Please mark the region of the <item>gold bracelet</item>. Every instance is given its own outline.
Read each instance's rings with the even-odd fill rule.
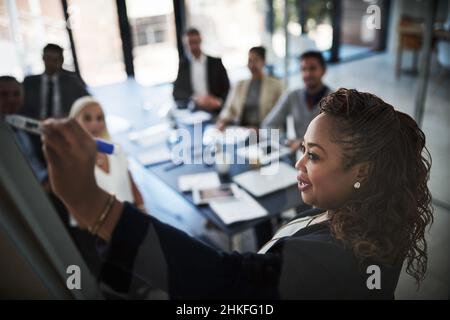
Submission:
[[[106,205],[104,209],[95,223],[92,228],[88,229],[90,230],[88,231],[94,235],[96,235],[101,226],[110,212],[115,200],[115,195],[111,194],[113,195],[110,195]]]

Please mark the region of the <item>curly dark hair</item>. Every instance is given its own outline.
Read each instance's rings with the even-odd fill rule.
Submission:
[[[332,116],[335,120],[333,124],[334,141],[343,147],[344,159],[344,171],[359,163],[367,163],[368,173],[353,197],[342,207],[330,212],[330,226],[334,237],[349,247],[360,261],[375,261],[390,266],[399,266],[406,260],[406,270],[419,284],[424,278],[427,266],[427,244],[425,238],[426,225],[433,223],[433,209],[431,205],[431,195],[427,185],[431,164],[431,157],[425,145],[425,135],[412,118],[406,114],[398,111],[375,95],[351,89],[342,88],[320,100],[320,112]]]

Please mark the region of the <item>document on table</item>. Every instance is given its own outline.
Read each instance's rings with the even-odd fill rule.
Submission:
[[[233,181],[251,193],[254,197],[260,197],[279,190],[287,188],[297,183],[297,176],[298,172],[291,166],[283,162],[279,162],[262,168],[257,170],[251,170],[232,177]]]
[[[209,204],[211,208],[220,218],[225,224],[231,224],[236,222],[250,220],[262,217],[268,214],[267,210],[260,205],[256,200],[251,197],[248,193],[241,189],[239,189],[239,194],[235,199],[229,200],[215,200],[210,202]]]
[[[238,126],[229,126],[223,131],[218,130],[215,126],[211,126],[205,130],[203,138],[203,144],[205,145],[214,144],[218,142],[224,144],[230,145],[233,144],[240,144],[245,142],[250,136],[251,130],[247,128]]]
[[[180,191],[184,192],[191,191],[194,187],[200,189],[215,188],[220,186],[221,184],[218,174],[215,172],[207,172],[203,173],[184,175],[179,177],[178,182],[178,186]]]
[[[169,123],[161,123],[163,124],[154,125],[142,130],[129,133],[128,138],[132,141],[137,143],[142,146],[147,147],[152,145],[156,145],[162,143],[166,141],[172,132],[171,127]]]
[[[211,114],[208,113],[203,111],[195,111],[197,112],[187,113],[182,116],[177,118],[178,121],[186,125],[192,125],[198,123],[202,123],[202,122],[210,120],[212,118]]]
[[[171,153],[167,146],[163,145],[164,146],[152,148],[143,152],[139,154],[138,154],[137,158],[142,165],[147,166],[159,163],[165,162],[171,160]]]

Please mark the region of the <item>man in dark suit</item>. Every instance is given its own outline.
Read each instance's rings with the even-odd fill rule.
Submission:
[[[191,28],[184,32],[183,38],[183,42],[187,52],[185,57],[181,58],[179,65],[178,74],[174,83],[173,96],[178,106],[186,106],[190,101],[194,102],[196,108],[211,112],[217,114],[220,110],[227,96],[230,86],[228,76],[220,58],[215,58],[205,55],[201,49],[201,35],[197,29]]]
[[[23,83],[25,94],[25,104],[22,113],[33,118],[43,119],[51,117],[59,118],[68,116],[72,104],[78,98],[89,94],[83,81],[74,73],[63,69],[63,48],[54,44],[47,44],[43,50],[43,59],[45,67],[44,73],[40,75],[35,75],[26,77]]]

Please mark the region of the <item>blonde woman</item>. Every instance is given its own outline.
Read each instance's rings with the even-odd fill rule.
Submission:
[[[118,154],[108,155],[103,153],[97,152],[96,157],[95,174],[95,178],[99,186],[106,191],[115,194],[118,199],[134,203],[143,210],[145,210],[143,199],[130,173],[129,173],[127,160],[124,154],[120,152]],[[75,101],[70,110],[69,117],[74,119],[93,137],[111,141],[106,125],[104,113],[99,102],[90,96],[85,96]]]

